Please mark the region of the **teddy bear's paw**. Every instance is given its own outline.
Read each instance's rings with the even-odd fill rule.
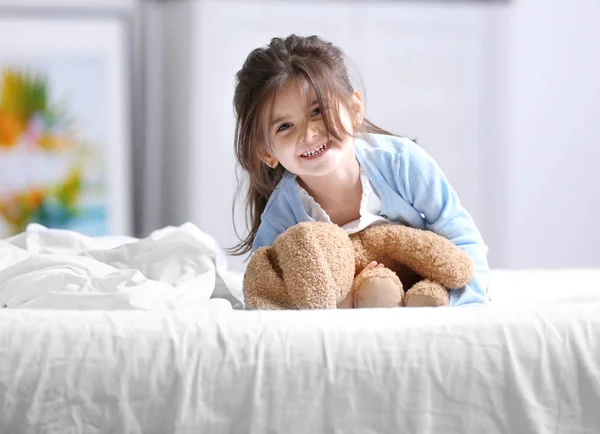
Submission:
[[[404,307],[434,307],[447,306],[449,302],[449,295],[448,290],[437,283],[428,280],[424,280],[417,283],[409,290],[407,292],[404,299]]]
[[[442,302],[440,300],[424,295],[420,295],[416,294],[418,295],[413,295],[409,298],[406,299],[404,306],[407,307],[438,307],[442,306]]]
[[[389,308],[402,306],[402,301],[404,293],[401,282],[395,274],[390,270],[384,267],[379,267],[361,273],[357,278],[353,289],[354,297],[354,307],[359,308]]]

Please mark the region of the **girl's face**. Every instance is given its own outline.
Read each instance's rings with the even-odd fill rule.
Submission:
[[[314,90],[311,86],[308,100],[312,103],[307,107],[307,99],[300,85],[296,83],[292,83],[275,97],[273,109],[273,122],[270,123],[267,115],[262,129],[267,133],[271,148],[263,153],[262,160],[272,167],[277,161],[287,170],[299,176],[325,176],[336,170],[348,155],[354,152],[353,136],[343,133],[343,139],[338,141],[333,137],[328,136]],[[347,132],[353,132],[352,116],[341,105],[339,109],[341,123]],[[352,97],[352,109],[356,111],[354,117],[361,122],[363,110],[359,94],[355,92]]]

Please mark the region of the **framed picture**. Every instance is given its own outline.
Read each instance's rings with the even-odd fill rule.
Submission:
[[[74,230],[87,235],[130,234],[132,221],[131,196],[130,72],[127,57],[128,35],[123,21],[117,16],[62,16],[55,14],[29,14],[4,14],[0,16],[0,239],[23,231],[29,223],[38,223],[48,227]]]

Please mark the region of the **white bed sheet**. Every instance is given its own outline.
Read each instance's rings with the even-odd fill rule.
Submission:
[[[0,310],[0,432],[121,433],[348,433],[550,433],[573,434],[600,433],[600,271],[542,271],[494,272],[491,293],[497,304],[484,308],[464,308],[279,312],[254,312],[231,310],[225,301],[222,308],[201,308],[182,311],[90,311]],[[581,288],[570,300],[563,295]]]

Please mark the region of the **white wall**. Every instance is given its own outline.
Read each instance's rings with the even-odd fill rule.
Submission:
[[[490,262],[496,267],[572,267],[597,266],[600,262],[600,230],[593,220],[600,210],[600,146],[600,4],[599,0],[519,0],[487,6],[474,2],[367,2],[345,1],[302,2],[185,0],[141,3],[137,0],[0,0],[0,7],[77,9],[137,11],[133,23],[144,30],[144,51],[135,55],[142,56],[147,68],[134,74],[140,104],[134,116],[145,120],[145,149],[139,151],[136,198],[142,234],[163,225],[193,220],[225,246],[235,242],[229,209],[234,189],[231,135],[233,130],[231,99],[233,75],[250,49],[276,34],[318,32],[342,45],[360,69],[367,91],[368,115],[386,127],[417,137],[442,165],[477,220],[491,249]]]
[[[163,185],[164,224],[177,224],[190,219],[227,247],[236,242],[231,223],[231,202],[234,190],[232,137],[233,129],[232,105],[233,75],[251,48],[266,43],[271,36],[292,33],[319,33],[341,45],[360,68],[367,91],[367,112],[372,119],[402,134],[415,135],[440,163],[476,219],[490,247],[490,261],[493,267],[572,267],[599,266],[600,231],[592,220],[599,211],[600,173],[595,166],[599,160],[600,114],[600,53],[600,1],[519,0],[487,6],[474,2],[341,2],[203,1],[170,3],[172,30],[179,35],[165,46],[165,89],[169,103],[164,105],[169,120],[163,140],[166,151],[163,168],[168,179]],[[234,268],[243,268],[242,261],[233,260]]]
[[[588,267],[600,264],[600,230],[593,220],[600,210],[600,146],[600,2],[596,0],[515,0],[490,6],[472,2],[371,2],[341,1],[302,2],[186,0],[142,2],[133,0],[0,0],[0,6],[49,10],[118,10],[134,14],[135,39],[143,30],[144,50],[134,54],[145,62],[146,68],[133,73],[139,104],[134,118],[145,121],[144,148],[137,150],[136,201],[138,230],[142,235],[162,225],[193,220],[225,246],[236,242],[231,223],[231,201],[233,196],[232,107],[233,76],[249,50],[277,34],[317,32],[343,46],[360,70],[367,92],[367,115],[384,126],[419,139],[421,144],[440,162],[481,228],[490,247],[490,262],[497,267]],[[240,260],[233,260],[236,269],[244,266]]]
[[[579,0],[573,3],[560,0],[522,0],[515,3],[509,16],[510,58],[509,114],[510,118],[506,143],[509,202],[509,219],[507,223],[509,242],[508,265],[514,267],[596,267],[600,265],[600,226],[594,221],[600,213],[600,16],[600,2],[596,0]]]

